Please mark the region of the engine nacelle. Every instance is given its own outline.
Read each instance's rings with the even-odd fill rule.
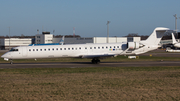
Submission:
[[[141,45],[139,43],[135,42],[128,42],[128,48],[131,49],[136,49],[141,47]]]

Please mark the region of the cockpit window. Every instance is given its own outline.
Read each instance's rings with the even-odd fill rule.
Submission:
[[[18,49],[13,49],[13,48],[9,51],[18,51]]]

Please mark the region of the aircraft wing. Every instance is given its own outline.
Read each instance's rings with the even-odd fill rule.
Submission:
[[[103,58],[112,57],[116,57],[118,55],[114,54],[105,54],[103,55],[81,55],[80,58],[91,58],[89,59],[97,58],[100,59],[98,58]]]

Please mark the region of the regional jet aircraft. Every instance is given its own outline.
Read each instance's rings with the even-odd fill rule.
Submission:
[[[174,46],[175,47],[180,48],[180,43],[177,42],[175,38],[173,32],[172,35],[172,43]],[[169,52],[180,52],[180,50],[179,49],[175,49],[167,48],[166,51]]]
[[[8,52],[1,56],[5,60],[10,60],[11,65],[14,62],[11,60],[16,59],[28,59],[47,58],[55,58],[64,57],[83,58],[89,58],[93,60],[91,62],[95,64],[99,63],[101,58],[112,57],[114,57],[120,55],[140,54],[153,50],[157,49],[160,46],[158,45],[165,32],[169,30],[169,28],[157,27],[153,32],[148,38],[148,39],[138,42],[134,42],[118,43],[112,43],[92,44],[81,44],[61,45],[51,45],[45,46],[47,45],[37,46],[21,46],[13,48]]]

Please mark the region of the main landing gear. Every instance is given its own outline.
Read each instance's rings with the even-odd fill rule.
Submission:
[[[100,62],[100,60],[98,59],[92,59],[91,63],[92,62],[94,64],[99,64]]]

